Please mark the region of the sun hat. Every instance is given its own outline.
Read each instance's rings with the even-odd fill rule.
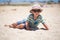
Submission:
[[[41,4],[34,4],[31,9],[30,12],[31,14],[32,12],[31,11],[34,9],[40,9],[41,12],[42,10],[42,9],[40,5]]]
[[[34,4],[32,7],[32,9],[41,9],[41,8],[40,4]]]

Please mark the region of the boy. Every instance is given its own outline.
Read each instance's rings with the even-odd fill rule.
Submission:
[[[32,30],[36,29],[35,30],[40,28],[37,27],[39,23],[42,23],[45,28],[46,29],[43,28],[41,29],[48,30],[48,28],[44,21],[43,20],[41,15],[39,14],[42,12],[42,8],[41,10],[40,6],[33,6],[31,10],[30,9],[30,13],[31,13],[27,19],[28,20],[20,21],[19,21],[8,26],[14,28],[18,28],[23,29],[24,28],[28,30]]]

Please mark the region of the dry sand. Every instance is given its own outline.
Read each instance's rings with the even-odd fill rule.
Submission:
[[[60,40],[60,7],[57,3],[56,5],[47,5],[46,7],[46,4],[43,8],[42,6],[43,10],[43,12],[41,14],[44,18],[45,21],[48,26],[49,30],[39,30],[33,31],[29,31],[22,29],[24,30],[19,29],[15,29],[3,26],[5,25],[3,24],[10,24],[16,22],[25,18],[29,15],[29,11],[31,8],[31,6],[0,6],[0,40]],[[40,28],[43,28],[43,25],[41,24],[37,26]]]

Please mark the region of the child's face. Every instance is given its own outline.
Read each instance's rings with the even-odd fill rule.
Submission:
[[[39,9],[33,9],[32,12],[35,16],[38,16],[40,14],[41,10]]]

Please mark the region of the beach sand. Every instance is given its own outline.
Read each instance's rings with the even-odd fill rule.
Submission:
[[[41,14],[43,17],[45,21],[48,26],[49,30],[42,30],[42,29],[34,31],[29,31],[24,29],[20,30],[22,29],[15,29],[3,26],[6,24],[11,24],[18,21],[26,18],[27,16],[28,18],[29,13],[30,15],[29,10],[30,10],[32,6],[0,6],[0,40],[60,40],[60,6],[57,4],[53,4],[51,5],[47,5],[46,7],[46,5],[43,7],[42,8],[43,10]],[[37,26],[40,28],[44,28],[42,24],[41,23]]]

